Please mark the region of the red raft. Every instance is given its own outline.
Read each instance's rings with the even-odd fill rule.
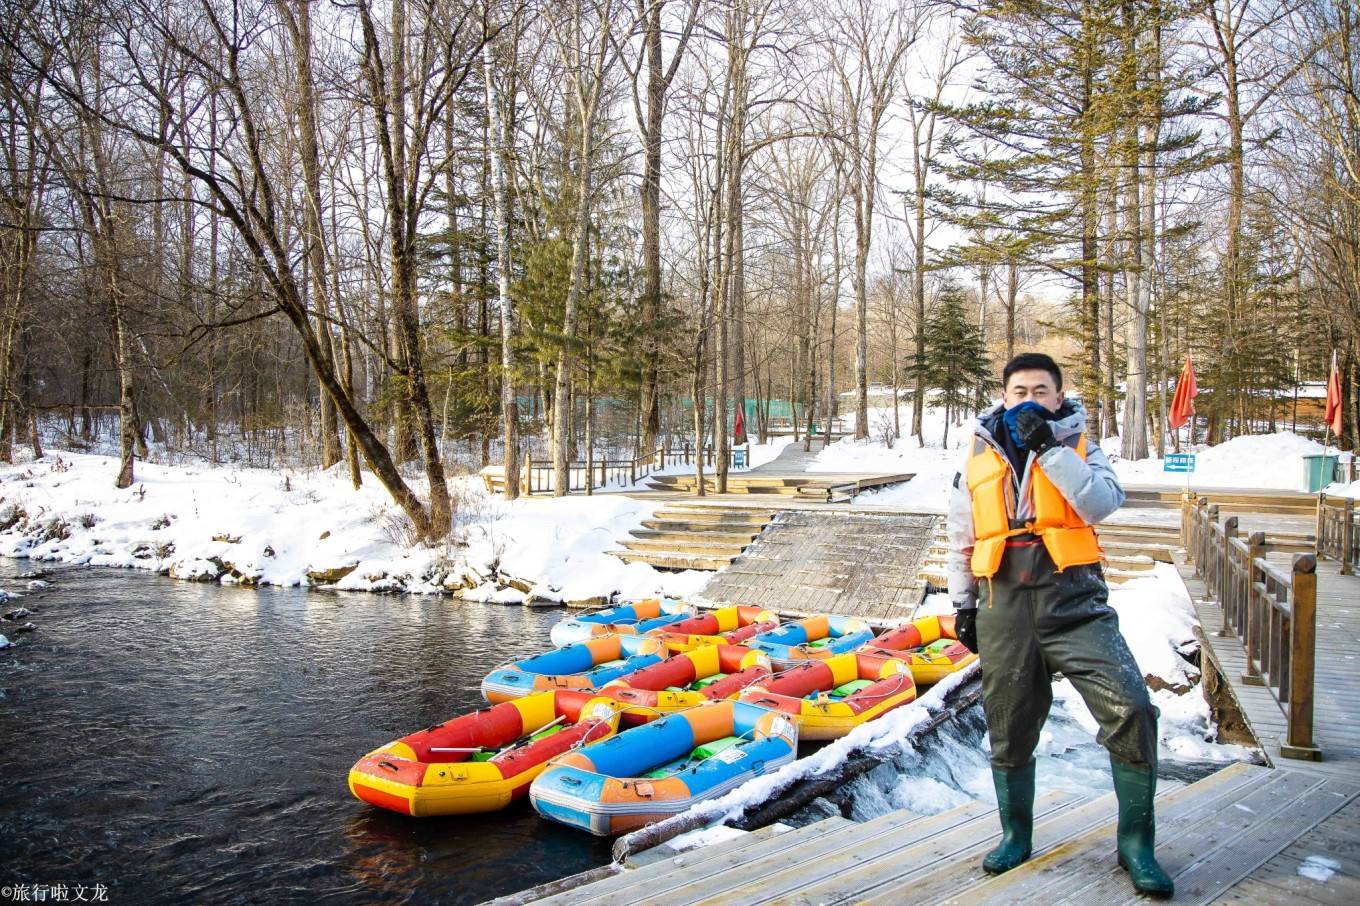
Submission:
[[[618,730],[619,717],[612,703],[584,691],[562,690],[536,693],[463,716],[403,737],[362,757],[349,772],[349,790],[362,801],[410,816],[465,814],[499,810],[527,794],[531,783],[553,758],[582,745],[609,737]]]
[[[931,685],[975,662],[978,656],[971,652],[956,637],[955,618],[951,615],[921,617],[875,638],[859,650],[859,654],[901,659],[909,664],[914,681],[920,686]]]
[[[710,645],[738,645],[758,634],[772,630],[778,626],[778,618],[775,612],[754,606],[738,605],[701,612],[684,620],[649,631],[648,635],[661,639],[670,652],[683,652]]]

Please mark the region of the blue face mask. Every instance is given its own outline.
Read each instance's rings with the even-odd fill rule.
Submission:
[[[1047,418],[1052,414],[1041,405],[1031,400],[1023,402],[1003,412],[1003,421],[1013,442],[1017,448],[1023,450],[1026,446],[1018,433],[1016,421],[1019,414],[1025,411],[1035,411]]]

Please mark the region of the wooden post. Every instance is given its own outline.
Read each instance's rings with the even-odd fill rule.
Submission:
[[[1220,608],[1225,614],[1231,611],[1237,603],[1233,594],[1234,590],[1232,586],[1232,541],[1237,537],[1239,530],[1239,516],[1232,516],[1225,520],[1223,530],[1223,545],[1219,561],[1219,570],[1218,583]]]
[[[1181,504],[1180,544],[1193,558],[1194,552],[1190,550],[1190,523],[1193,513],[1193,493],[1187,490],[1182,493]]]
[[[1197,564],[1197,571],[1205,581],[1207,599],[1213,600],[1216,593],[1213,587],[1212,575],[1214,558],[1213,545],[1213,527],[1218,523],[1218,504],[1209,504],[1206,509],[1206,520],[1201,526],[1201,563]]]
[[[1272,607],[1272,603],[1264,598],[1259,599],[1256,580],[1258,567],[1254,558],[1249,565],[1248,580],[1249,596],[1237,630],[1245,653],[1245,670],[1240,676],[1241,682],[1246,685],[1263,686],[1265,684],[1253,657],[1253,646],[1259,647],[1262,624],[1269,615],[1266,611]],[[1265,596],[1269,595],[1269,587],[1268,576],[1262,575],[1262,584],[1266,589]]]
[[[630,485],[635,484],[637,479],[636,470],[637,465],[636,460],[630,461]]]
[[[1286,744],[1280,747],[1283,757],[1321,761],[1321,752],[1313,743],[1313,718],[1316,622],[1316,558],[1306,554],[1299,554],[1294,557],[1292,575],[1290,651],[1290,688],[1287,713],[1288,727]]]
[[[1343,504],[1339,554],[1341,575],[1353,575],[1353,569],[1351,552],[1354,540],[1353,533],[1354,499],[1346,497]]]
[[[1315,531],[1315,555],[1318,560],[1325,559],[1324,548],[1325,511],[1327,494],[1323,491],[1318,494]]]

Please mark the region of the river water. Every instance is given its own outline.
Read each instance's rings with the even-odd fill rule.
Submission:
[[[525,803],[494,815],[414,820],[375,809],[352,798],[345,785],[348,768],[359,756],[389,740],[483,705],[478,683],[489,670],[508,659],[548,647],[548,629],[562,611],[464,603],[446,598],[309,592],[298,589],[246,589],[185,583],[126,571],[62,568],[45,570],[52,585],[3,606],[30,606],[38,628],[0,658],[0,885],[107,885],[109,903],[474,902],[608,862],[609,843],[539,819]],[[23,590],[27,562],[0,561],[0,589]],[[13,623],[0,623],[0,630],[14,639]]]

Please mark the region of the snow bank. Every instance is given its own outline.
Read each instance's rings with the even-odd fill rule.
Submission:
[[[1273,434],[1241,436],[1215,446],[1199,446],[1192,451],[1196,456],[1196,469],[1188,478],[1190,488],[1254,488],[1288,490],[1301,490],[1304,486],[1304,463],[1302,457],[1325,452],[1321,444],[1288,431]],[[1113,464],[1122,482],[1129,484],[1149,484],[1181,487],[1187,484],[1186,474],[1164,472],[1162,459],[1151,458],[1134,461],[1118,459]],[[1115,446],[1105,448],[1118,450],[1116,439],[1107,438],[1105,443],[1115,439]]]
[[[950,423],[947,449],[941,445],[945,420],[943,409],[927,408],[923,415],[924,448],[912,437],[897,438],[891,447],[871,430],[871,439],[858,441],[849,437],[831,445],[819,455],[808,471],[831,472],[912,472],[918,477],[904,484],[860,495],[855,502],[941,512],[947,508],[948,483],[962,464],[975,419],[971,416]],[[1277,490],[1301,490],[1304,486],[1304,456],[1325,452],[1320,443],[1284,430],[1273,434],[1240,436],[1217,446],[1196,446],[1196,471],[1187,477],[1190,488],[1255,488]],[[1122,482],[1133,485],[1186,486],[1186,474],[1164,472],[1162,458],[1129,461],[1119,458],[1120,437],[1114,436],[1100,441]],[[881,424],[892,416],[892,408],[870,409],[870,424]],[[1360,497],[1360,481],[1353,486],[1333,485],[1327,492]],[[911,422],[911,405],[902,406],[901,423],[906,431]]]
[[[474,599],[563,601],[613,596],[689,595],[708,578],[704,573],[663,574],[643,564],[626,564],[605,553],[652,512],[653,505],[617,495],[522,499],[511,504],[489,496],[478,479],[463,477],[450,479],[457,510],[454,538],[433,548],[414,542],[406,519],[371,474],[359,490],[352,489],[342,471],[298,472],[226,466],[138,464],[136,484],[123,490],[112,487],[118,461],[110,457],[62,452],[25,465],[0,467],[0,555],[79,564],[148,569],[180,578],[241,584],[330,585],[343,589],[432,593],[462,592]]]
[[[951,424],[948,449],[940,445],[945,419],[943,409],[926,408],[923,417],[924,448],[913,437],[897,438],[890,448],[882,439],[857,440],[845,438],[826,447],[807,469],[811,472],[854,473],[898,473],[915,475],[911,481],[858,495],[855,499],[856,504],[899,507],[921,511],[942,513],[946,511],[952,478],[962,464],[962,448],[968,441],[972,419],[966,419],[958,428]],[[893,416],[891,407],[870,410],[870,424],[879,424]],[[911,423],[911,405],[903,405],[901,419],[904,430],[908,430]]]

